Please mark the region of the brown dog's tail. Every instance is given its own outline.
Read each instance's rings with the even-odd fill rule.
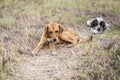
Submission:
[[[84,43],[92,41],[93,36],[89,36],[89,38],[88,39],[84,39],[80,38],[79,43]]]

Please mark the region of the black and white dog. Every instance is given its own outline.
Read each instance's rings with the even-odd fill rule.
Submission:
[[[103,18],[95,18],[87,21],[87,26],[91,28],[91,32],[95,34],[97,33],[101,33],[105,30],[110,28],[109,27],[110,25],[105,22]]]

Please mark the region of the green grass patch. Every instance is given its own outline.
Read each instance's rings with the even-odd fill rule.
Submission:
[[[109,30],[108,31],[103,34],[105,35],[100,35],[100,38],[109,38],[109,39],[114,37],[118,37],[119,39],[120,35],[120,26],[111,26]]]
[[[4,71],[6,72],[10,72],[11,71],[11,67],[9,66],[11,66],[9,62],[5,63],[5,64],[4,68],[5,66]]]
[[[62,3],[63,7],[70,9],[75,8],[77,8],[78,5],[76,4],[76,0],[71,0],[67,1],[63,1],[63,5]]]
[[[7,5],[16,4],[21,5],[20,10],[18,10],[24,14],[30,15],[34,15],[41,16],[41,15],[46,16],[54,16],[55,13],[56,15],[56,10],[59,10],[60,8],[64,10],[65,9],[70,10],[74,9],[72,10],[76,9],[83,10],[89,10],[97,12],[100,11],[108,11],[114,13],[120,13],[119,2],[118,0],[111,0],[107,1],[103,0],[99,1],[93,0],[92,1],[86,0],[68,0],[70,1],[62,0],[63,1],[57,0],[49,0],[51,1],[47,0],[41,1],[42,0],[38,1],[34,1],[30,0],[28,5],[28,1],[24,1],[24,2],[16,0],[4,0],[4,3]]]
[[[72,19],[74,23],[77,23],[84,24],[86,20],[86,17],[84,16],[80,16],[82,17],[75,17]]]
[[[40,32],[39,31],[35,31],[35,30],[30,28],[26,28],[24,32],[26,32],[24,33],[30,37],[34,37],[38,39],[40,38]]]
[[[15,22],[15,18],[14,17],[11,17],[7,18],[0,18],[0,23],[1,27],[5,28],[3,29],[8,29],[12,27],[12,26]]]
[[[2,47],[0,47],[0,55],[2,51]]]
[[[3,0],[3,4],[6,6],[8,6],[18,4],[19,0]]]

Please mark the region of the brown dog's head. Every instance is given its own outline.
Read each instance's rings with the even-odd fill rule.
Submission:
[[[51,24],[47,24],[44,28],[45,34],[45,36],[51,40],[51,41],[57,43],[55,42],[59,42],[60,34],[62,33],[63,29],[63,28],[60,24],[54,23],[49,23]]]

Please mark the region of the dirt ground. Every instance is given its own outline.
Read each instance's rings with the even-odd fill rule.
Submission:
[[[19,3],[18,5],[10,6],[9,5],[4,7],[4,5],[0,6],[0,58],[1,62],[0,70],[1,74],[0,80],[119,80],[120,78],[120,63],[119,65],[120,57],[120,15],[119,11],[115,13],[110,13],[112,12],[105,10],[107,11],[88,10],[72,8],[60,7],[46,13],[44,11],[46,10],[43,10],[44,14],[40,12],[40,15],[34,14],[31,12],[31,15],[28,14],[29,13],[29,7],[32,8],[32,6],[30,2],[26,1],[23,6],[25,7],[22,9],[25,9],[27,5],[27,14],[25,12],[20,12],[16,13],[16,11],[19,7]],[[86,20],[96,17],[102,17],[111,25],[110,29],[101,34],[93,35],[93,39],[91,42],[77,45],[77,46],[69,48],[68,47],[69,44],[65,43],[65,44],[56,45],[57,49],[57,55],[52,55],[48,47],[48,46],[47,42],[44,46],[40,51],[37,56],[31,56],[31,53],[36,46],[40,39],[42,33],[42,29],[44,25],[52,21],[57,22],[63,25],[63,26],[72,28],[75,32],[82,36],[85,40],[90,35],[91,35],[89,28],[86,27]],[[12,16],[9,21],[6,21],[6,23],[4,23],[5,21],[2,22],[2,18],[7,19]],[[109,48],[105,48],[104,44],[105,45],[110,45]],[[33,5],[36,6],[37,3]],[[34,8],[30,10],[32,11]],[[108,44],[105,43],[108,42]],[[22,10],[21,8],[20,11]],[[38,12],[33,12],[36,13]]]
[[[20,28],[21,23],[26,26],[26,24],[29,24],[29,26],[31,25],[29,21],[25,17],[24,23],[22,22],[24,18],[16,21],[17,25],[15,25],[15,28],[11,29],[9,32],[9,33],[3,29],[1,29],[2,32],[0,36],[2,37],[1,40],[2,41],[6,43],[2,44],[6,47],[6,53],[7,51],[8,53],[8,57],[10,57],[12,62],[14,62],[11,64],[12,68],[12,72],[10,73],[11,77],[11,79],[24,80],[46,80],[53,79],[58,80],[60,79],[65,80],[70,79],[69,76],[73,76],[77,74],[79,71],[75,69],[74,71],[74,68],[77,68],[78,65],[76,64],[81,64],[83,63],[79,63],[79,57],[83,54],[81,50],[82,49],[80,49],[76,47],[70,48],[66,47],[70,44],[65,44],[57,45],[57,55],[52,55],[48,47],[48,44],[45,44],[45,45],[38,54],[38,56],[31,56],[31,53],[32,51],[35,47],[39,41],[40,37],[40,35],[37,39],[32,36],[31,36],[24,34],[23,29],[24,29],[22,25],[21,28]],[[38,27],[36,30],[36,34],[37,32],[41,34],[42,27]],[[36,21],[32,21],[34,20],[34,17],[33,20],[31,18],[32,22],[36,22]],[[73,70],[71,70],[71,69],[73,66]],[[40,22],[39,20],[37,24]],[[34,25],[33,27],[30,28],[34,28]],[[10,52],[12,52],[13,53],[9,53]],[[36,23],[31,23],[34,24]],[[7,46],[10,45],[12,46]],[[17,59],[17,64],[16,62]],[[15,65],[14,63],[15,60]],[[19,27],[17,27],[18,25]],[[70,67],[70,70],[69,68]]]

